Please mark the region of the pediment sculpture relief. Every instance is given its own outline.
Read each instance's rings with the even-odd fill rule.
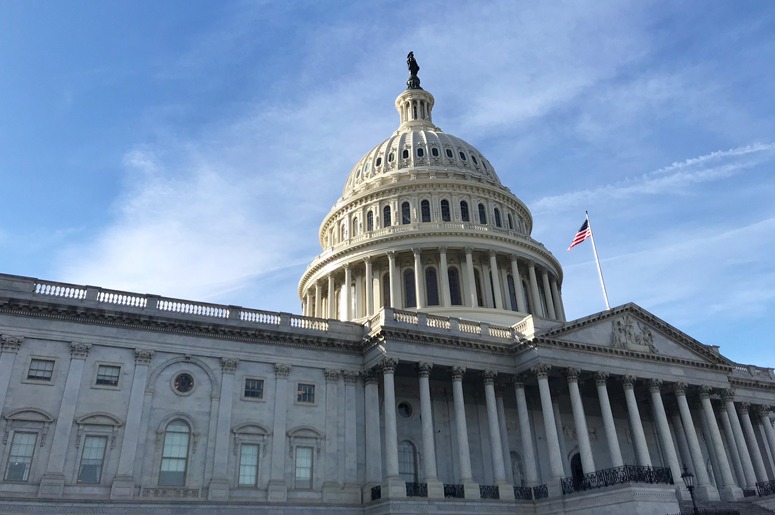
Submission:
[[[615,348],[634,350],[644,352],[657,352],[654,342],[654,336],[650,329],[645,325],[638,322],[634,322],[629,313],[613,320],[612,325],[611,345]]]

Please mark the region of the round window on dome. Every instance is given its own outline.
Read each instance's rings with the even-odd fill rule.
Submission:
[[[460,151],[459,154],[460,159],[464,161],[466,161],[467,160],[466,156],[464,152]]]

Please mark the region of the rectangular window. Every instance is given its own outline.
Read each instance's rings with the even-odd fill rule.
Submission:
[[[254,399],[262,399],[263,395],[264,381],[260,379],[256,379],[246,378],[244,388],[244,397]]]
[[[311,489],[312,487],[313,450],[311,447],[297,447],[295,454],[295,487],[301,489]]]
[[[27,379],[31,380],[50,381],[52,377],[55,362],[52,360],[36,359],[32,359],[30,365],[28,372]]]
[[[315,385],[311,384],[307,384],[299,383],[297,391],[297,402],[308,403],[315,403]]]
[[[257,483],[259,448],[259,444],[241,444],[240,449],[239,474],[238,485],[241,487],[255,487]]]
[[[100,482],[107,442],[107,436],[85,436],[83,444],[83,450],[80,467],[78,475],[78,483],[88,483],[97,484]]]
[[[37,433],[14,433],[8,460],[5,476],[5,481],[28,481],[37,437]]]
[[[96,380],[96,384],[98,385],[117,386],[119,381],[120,373],[121,368],[119,366],[99,365]]]

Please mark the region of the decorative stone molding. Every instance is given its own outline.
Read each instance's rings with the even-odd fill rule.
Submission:
[[[678,382],[674,384],[673,389],[674,393],[679,396],[685,396],[686,392],[686,390],[688,387],[687,383],[683,382]]]
[[[441,246],[443,247],[439,247],[438,250],[440,254],[446,254],[448,249],[446,246]]]
[[[566,371],[566,375],[568,383],[578,382],[580,372],[578,369],[572,368],[567,368]]]
[[[661,391],[662,380],[653,378],[649,379],[648,383],[650,392],[656,393],[660,393]]]
[[[280,363],[275,363],[275,369],[277,378],[287,378],[289,375],[291,369],[291,365]]]
[[[416,366],[417,372],[419,377],[429,377],[433,364],[428,362],[418,362]]]
[[[450,378],[454,381],[461,381],[466,371],[466,368],[461,366],[455,365],[450,368],[449,372]]]
[[[135,349],[135,361],[136,365],[143,365],[148,366],[154,354],[154,350]]]
[[[701,399],[709,399],[711,394],[713,393],[713,388],[709,386],[705,385],[701,385],[699,388],[699,395]]]
[[[726,388],[728,389],[724,389],[721,393],[721,397],[724,402],[730,401],[734,402],[735,396],[735,390],[731,388]]]
[[[535,374],[538,379],[548,379],[548,374],[551,369],[551,366],[544,364],[539,364],[531,368],[531,372]]]
[[[521,374],[513,377],[512,382],[515,388],[519,388],[524,389],[525,387],[525,379],[526,379],[525,375]]]
[[[0,335],[0,343],[2,347],[2,352],[9,352],[16,353],[20,349],[22,342],[23,344],[24,337],[20,337],[7,335]]]
[[[378,372],[376,368],[370,368],[364,372],[363,376],[364,384],[377,384],[379,381]]]
[[[612,320],[611,346],[615,348],[632,350],[644,352],[657,352],[654,342],[653,334],[649,328],[639,322],[634,323],[628,312],[622,316]],[[634,330],[637,323],[638,331]]]
[[[339,370],[331,369],[325,369],[324,372],[326,382],[333,383],[339,382],[338,381],[340,376],[340,372]]]
[[[741,415],[746,415],[749,413],[750,407],[750,403],[744,402],[740,402],[738,405],[738,410]]]
[[[596,375],[595,376],[596,386],[606,386],[609,375],[607,372],[599,371],[594,374]]]
[[[380,361],[379,365],[384,375],[385,374],[389,373],[394,375],[398,363],[398,359],[394,358],[384,358]]]
[[[420,258],[421,256],[421,249],[412,249],[412,251],[414,255],[416,258]]]
[[[76,342],[71,342],[70,346],[71,356],[72,359],[86,359],[92,346],[89,344],[80,343]]]
[[[469,247],[465,247],[464,250],[464,251],[467,257],[473,253],[473,248]]]
[[[485,385],[490,384],[494,384],[495,379],[497,376],[497,372],[492,370],[486,370],[481,373],[481,376]]]
[[[625,390],[630,390],[634,389],[634,384],[637,379],[635,376],[629,374],[624,376],[622,380],[623,382],[623,386]]]
[[[348,371],[342,371],[341,374],[343,378],[345,383],[352,384],[356,383],[358,380],[360,376],[360,372]]]
[[[234,374],[236,370],[239,360],[234,358],[221,358],[221,363],[222,373]]]
[[[770,406],[768,405],[759,405],[756,411],[757,415],[764,421],[767,421],[769,418],[770,410]]]

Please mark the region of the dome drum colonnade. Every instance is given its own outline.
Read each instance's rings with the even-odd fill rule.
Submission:
[[[775,435],[768,406],[735,401],[735,391],[729,388],[721,390],[700,384],[690,386],[682,382],[663,384],[663,380],[627,375],[615,378],[604,371],[583,371],[540,364],[510,377],[514,392],[524,472],[524,486],[530,489],[545,487],[549,498],[574,491],[574,485],[583,485],[583,478],[566,477],[565,441],[558,403],[565,386],[569,397],[583,477],[593,476],[607,465],[610,470],[635,465],[653,470],[660,461],[671,472],[679,499],[687,496],[680,479],[683,463],[697,478],[697,495],[704,500],[732,500],[755,494],[757,485],[775,480]],[[473,371],[461,366],[446,367],[453,397],[457,458],[456,485],[441,485],[436,468],[436,446],[429,376],[434,364],[427,362],[413,363],[418,379],[422,429],[423,474],[428,498],[443,497],[445,489],[458,485],[463,498],[479,498],[481,491],[472,474],[462,378],[474,377],[483,383],[492,460],[491,476],[500,499],[513,499],[520,487],[512,489],[506,478],[505,464],[510,454],[503,402],[504,389],[495,384],[498,373],[492,370]],[[399,435],[394,410],[384,410],[384,473],[380,468],[382,461],[379,439],[367,438],[366,489],[386,497],[406,497],[405,486],[399,475],[398,454]],[[383,378],[383,406],[396,406],[395,377],[399,362],[397,358],[384,358],[364,375],[366,420],[376,424],[379,419],[379,376]],[[606,463],[595,462],[578,382],[581,376],[594,379],[608,453]],[[608,392],[615,381],[620,383],[625,399],[630,432],[624,436],[616,427]],[[536,448],[535,429],[531,423],[528,400],[538,397],[546,449]],[[643,425],[652,423],[659,440],[649,447]],[[629,440],[636,463],[625,464],[621,449]],[[537,455],[545,451],[548,455],[549,471],[539,471]],[[701,435],[715,478],[709,475],[700,441]],[[753,423],[758,427],[761,443],[757,439]],[[769,461],[770,473],[765,466],[765,459]],[[650,413],[640,411],[650,405]]]

